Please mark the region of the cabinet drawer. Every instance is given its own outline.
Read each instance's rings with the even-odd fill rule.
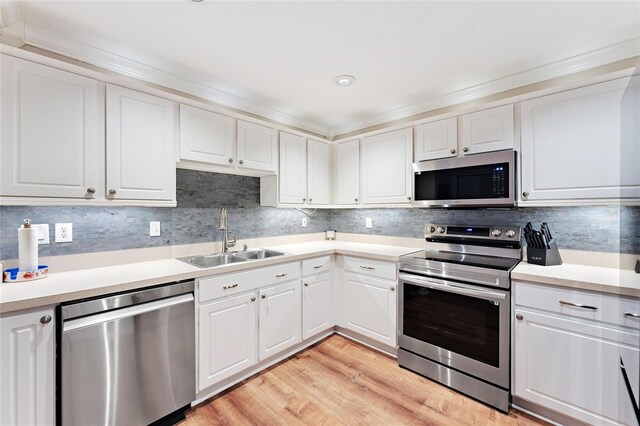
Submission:
[[[586,291],[519,282],[514,282],[515,300],[517,306],[528,307],[568,316],[599,321],[617,325],[640,329],[640,319],[629,314],[640,314],[640,303],[637,299]]]
[[[307,276],[330,271],[331,265],[331,257],[329,256],[317,257],[319,258],[310,259],[302,261],[302,275]]]
[[[278,283],[285,282],[300,278],[300,266],[298,262],[293,262],[236,273],[201,279],[198,281],[199,291],[199,302],[203,302],[221,297],[238,294],[243,292]]]
[[[359,258],[345,256],[344,261],[344,270],[369,276],[371,276],[395,281],[397,278],[397,264],[395,263]]]

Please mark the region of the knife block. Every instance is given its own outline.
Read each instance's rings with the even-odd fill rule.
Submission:
[[[549,249],[542,249],[527,247],[527,263],[545,266],[561,265],[563,263],[556,243],[553,239],[549,243]]]

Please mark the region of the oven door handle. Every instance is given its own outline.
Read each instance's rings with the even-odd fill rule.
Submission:
[[[441,291],[463,295],[494,301],[505,300],[507,296],[503,293],[484,290],[477,290],[451,284],[446,281],[422,278],[412,275],[400,273],[399,275],[399,279],[408,283]]]

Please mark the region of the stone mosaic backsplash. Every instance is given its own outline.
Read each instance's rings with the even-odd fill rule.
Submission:
[[[433,209],[352,209],[318,210],[308,218],[308,226],[304,229],[300,224],[304,214],[294,209],[278,209],[259,206],[259,178],[177,169],[177,208],[132,207],[0,207],[0,259],[13,259],[17,257],[17,229],[24,218],[31,218],[33,223],[50,223],[50,245],[39,245],[40,256],[46,256],[195,243],[221,240],[222,234],[218,229],[220,207],[227,207],[230,233],[237,233],[240,238],[249,238],[319,232],[329,229],[351,233],[422,238],[423,225],[429,223],[490,225],[498,224],[523,225],[530,221],[536,226],[544,221],[548,222],[561,248],[570,249],[640,254],[640,207],[599,206],[583,207],[455,210]],[[54,243],[54,226],[56,222],[73,222],[73,243]],[[150,221],[161,221],[161,237],[148,237]],[[373,228],[368,230],[365,226],[365,217],[373,218]]]

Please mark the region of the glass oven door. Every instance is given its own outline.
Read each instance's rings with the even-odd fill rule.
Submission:
[[[509,384],[509,324],[510,296],[509,292],[495,289],[491,289],[444,280],[400,273],[399,346],[437,362],[506,388]]]

